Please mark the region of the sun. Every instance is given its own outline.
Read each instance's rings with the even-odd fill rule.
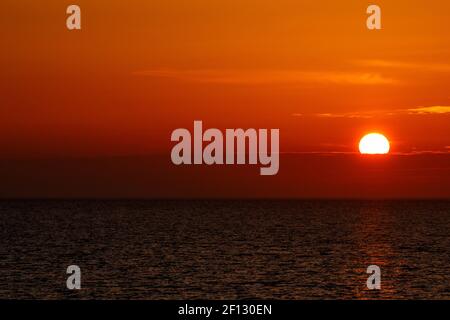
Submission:
[[[390,144],[387,138],[383,135],[379,133],[371,133],[364,136],[360,141],[359,146],[359,150],[361,154],[388,154],[390,149]]]

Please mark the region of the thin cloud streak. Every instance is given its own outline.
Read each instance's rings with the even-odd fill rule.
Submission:
[[[284,152],[280,152],[280,154],[288,154],[311,155],[322,155],[326,156],[337,155],[361,155],[361,153],[356,151],[286,151]],[[395,152],[391,151],[386,155],[379,155],[382,156],[386,156],[393,155],[404,156],[427,155],[450,155],[450,150],[423,150],[421,151],[417,150],[414,151],[402,152]]]
[[[421,63],[405,62],[389,60],[381,60],[373,59],[371,60],[359,60],[354,62],[355,65],[363,67],[387,68],[400,69],[412,69],[417,70],[419,69],[423,71],[444,72],[450,72],[450,64],[440,63]]]
[[[361,72],[317,71],[287,70],[190,70],[184,70],[163,69],[159,70],[136,71],[132,75],[141,76],[145,76],[157,78],[166,78],[194,82],[225,84],[240,84],[249,85],[295,83],[311,83],[326,84],[351,85],[391,85],[400,83],[397,80],[385,77],[379,73]]]
[[[430,107],[421,107],[412,109],[408,109],[410,115],[411,114],[445,114],[450,113],[450,106],[432,106]]]
[[[386,110],[382,110],[359,112],[335,113],[323,113],[307,114],[295,113],[291,115],[297,117],[306,116],[310,116],[322,118],[353,118],[368,119],[381,116],[387,116],[410,115],[443,115],[450,114],[450,106],[431,106],[427,107],[420,107],[404,109]]]

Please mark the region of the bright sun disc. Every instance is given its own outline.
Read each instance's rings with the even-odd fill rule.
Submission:
[[[385,154],[389,153],[390,148],[390,144],[388,140],[384,135],[377,133],[371,133],[364,136],[360,141],[359,146],[359,150],[361,154]]]

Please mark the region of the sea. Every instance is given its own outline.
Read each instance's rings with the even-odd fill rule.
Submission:
[[[0,299],[136,299],[140,300],[217,299],[280,299],[284,300],[347,299],[450,299],[450,200],[1,200],[0,205]],[[67,268],[73,264],[80,268],[81,290],[67,289]],[[367,287],[368,269],[372,264],[379,267],[380,290]]]

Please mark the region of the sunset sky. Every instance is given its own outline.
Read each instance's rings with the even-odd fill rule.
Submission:
[[[0,83],[0,197],[391,197],[450,197],[450,2],[446,0],[349,1],[263,0],[198,0],[60,1],[4,0],[0,3],[1,64]],[[170,163],[171,133],[176,128],[192,128],[193,120],[202,120],[206,128],[280,128],[280,173],[273,177],[260,177],[256,167],[175,167]],[[363,135],[373,131],[384,133],[391,141],[391,154],[385,157],[360,157],[357,144]],[[78,4],[82,11],[82,31],[68,31],[65,25],[67,5]],[[373,2],[382,8],[382,30],[370,31],[366,28],[366,7]]]

